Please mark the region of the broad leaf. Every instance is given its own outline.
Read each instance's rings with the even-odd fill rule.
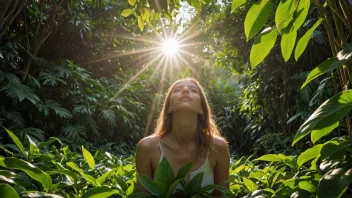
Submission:
[[[319,157],[321,149],[323,146],[324,145],[321,144],[317,145],[313,147],[308,149],[301,154],[300,154],[298,158],[297,163],[299,167],[303,165],[306,162],[314,158]]]
[[[299,4],[296,11],[295,16],[295,18],[293,24],[296,31],[300,28],[303,23],[304,23],[309,11],[310,5],[310,0],[299,0]]]
[[[326,73],[334,70],[346,63],[352,56],[352,43],[348,43],[343,50],[338,53],[336,57],[330,58],[325,61],[322,63],[317,67],[310,72],[306,80],[302,86],[301,89],[311,81],[320,76]]]
[[[303,35],[297,43],[297,45],[295,49],[295,55],[294,53],[295,58],[296,62],[302,54],[306,48],[310,39],[312,34],[317,27],[319,26],[323,19],[319,19],[307,32]]]
[[[46,173],[50,175],[57,174],[62,174],[67,176],[76,184],[77,184],[78,178],[75,173],[69,170],[64,169],[60,170],[61,169],[54,169],[56,170],[46,171]]]
[[[295,45],[297,34],[297,32],[292,24],[291,25],[283,29],[282,32],[281,47],[281,49],[282,55],[286,63],[288,61],[291,55]]]
[[[23,146],[23,145],[16,135],[11,132],[11,131],[4,127],[3,127],[8,134],[11,138],[12,140],[17,146],[20,150],[24,157],[27,158],[27,154]]]
[[[251,180],[244,177],[242,177],[244,184],[249,191],[252,192],[253,192],[258,189],[258,186],[252,181]]]
[[[123,10],[123,11],[121,15],[121,16],[126,17],[127,17],[133,13],[134,13],[134,10],[130,9],[127,9]]]
[[[132,6],[134,6],[136,2],[136,0],[128,0],[128,3]]]
[[[191,169],[192,165],[192,163],[190,162],[188,163],[179,169],[179,170],[177,174],[176,179],[184,178]]]
[[[102,175],[96,179],[96,182],[100,184],[104,183],[106,179],[112,176],[116,171],[116,169],[112,169],[112,170],[106,172]]]
[[[322,129],[316,130],[312,130],[311,135],[311,140],[313,144],[321,138],[329,133],[334,129],[339,126],[339,122],[337,122],[333,124],[332,125]]]
[[[89,151],[86,150],[83,146],[82,144],[82,150],[83,156],[85,160],[88,164],[91,169],[94,170],[95,168],[95,162],[94,158]]]
[[[253,69],[254,68],[258,65],[258,64],[262,62],[269,53],[274,46],[277,38],[277,32],[276,28],[267,27],[257,38],[256,38],[250,52],[250,63]]]
[[[266,22],[273,9],[273,5],[270,1],[266,0],[259,0],[259,1],[253,4],[250,9],[247,13],[244,24],[245,35],[246,35],[247,40],[249,40],[258,33]]]
[[[101,187],[96,187],[89,190],[84,193],[81,197],[82,198],[93,198],[110,197],[112,195],[117,194],[121,196],[122,196],[119,191],[115,190],[112,189],[106,186],[99,186]]]
[[[171,166],[167,160],[166,157],[163,157],[162,160],[157,167],[155,172],[154,177],[155,180],[160,182],[163,183],[168,186],[172,184],[174,182],[175,178],[172,167]]]
[[[19,197],[17,193],[10,185],[6,184],[0,184],[0,197],[7,198],[5,197],[17,198]]]
[[[291,22],[293,18],[293,14],[296,8],[296,6],[297,0],[287,0],[283,1],[280,1],[280,2],[276,10],[275,17],[275,23],[278,30],[281,34],[281,30],[286,27]]]
[[[200,172],[202,173],[198,173],[196,176],[195,175],[189,183],[187,187],[187,195],[190,196],[199,191],[200,188],[202,183],[203,179],[204,172]]]
[[[144,29],[144,22],[141,16],[139,16],[137,17],[138,23],[138,25],[141,31],[145,30]]]
[[[21,198],[38,198],[36,197],[45,198],[63,198],[63,197],[59,195],[53,194],[42,192],[36,191],[38,192],[29,191],[31,192],[27,192],[21,193]]]
[[[35,180],[39,181],[42,185],[45,190],[45,191],[49,191],[50,188],[52,184],[52,181],[49,175],[44,172],[38,168],[27,162],[16,158],[11,157],[3,158],[4,157],[0,158],[0,165],[6,168],[13,169],[15,169],[23,171],[28,175]]]
[[[232,0],[231,11],[231,13],[235,11],[235,10],[246,2],[246,0]]]
[[[140,181],[144,188],[148,190],[152,195],[156,196],[161,197],[165,194],[167,186],[162,184],[161,182],[154,180],[144,175],[140,174],[138,174],[138,177]]]
[[[307,135],[313,130],[319,130],[327,128],[332,125],[341,120],[345,115],[351,111],[352,107],[352,90],[347,90],[340,93],[327,100],[321,105],[318,108],[301,126],[297,132],[291,145],[293,145],[298,141]]]
[[[176,188],[179,184],[182,179],[183,181],[183,178],[179,178],[181,179],[177,179],[170,185],[168,190],[167,193],[166,197],[171,197],[171,196],[174,192]]]
[[[262,161],[277,162],[281,161],[281,159],[275,154],[267,154],[265,155],[260,157],[254,160],[258,161],[260,160]]]
[[[322,198],[335,197],[339,197],[345,192],[348,187],[352,182],[352,169],[346,170],[342,168],[339,168],[331,170],[322,177],[318,185],[317,194],[317,196]]]

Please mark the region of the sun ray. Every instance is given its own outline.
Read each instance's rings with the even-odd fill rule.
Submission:
[[[153,64],[156,60],[160,58],[161,55],[162,57],[162,54],[161,54],[157,56],[152,60],[145,66],[140,70],[131,78],[125,83],[122,87],[111,99],[111,100],[115,98],[123,91],[128,87],[125,87],[129,84],[130,84],[138,77],[147,69],[149,68],[151,64]]]

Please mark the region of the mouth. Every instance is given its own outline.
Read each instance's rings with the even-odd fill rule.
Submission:
[[[179,99],[181,100],[188,100],[193,101],[190,97],[186,96],[184,96]]]

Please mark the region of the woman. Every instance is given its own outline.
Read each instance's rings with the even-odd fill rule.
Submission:
[[[223,181],[228,180],[230,159],[228,145],[226,140],[222,138],[212,117],[211,111],[205,96],[204,90],[196,80],[192,79],[183,79],[176,82],[170,87],[163,105],[154,133],[150,136],[142,139],[137,146],[136,161],[136,168],[138,173],[153,178],[155,170],[163,157],[167,159],[173,169],[175,176],[178,170],[188,162],[192,162],[192,167],[190,172],[186,177],[187,183],[196,175],[200,172],[204,172],[202,186],[213,184],[221,184],[223,187],[228,188],[228,183]]]

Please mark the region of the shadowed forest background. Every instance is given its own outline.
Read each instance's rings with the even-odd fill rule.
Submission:
[[[143,181],[150,194],[139,192],[135,183],[137,178],[134,161],[135,148],[139,140],[152,132],[167,89],[177,79],[191,77],[197,79],[205,89],[218,126],[229,143],[231,158],[229,190],[218,187],[200,188],[196,181],[190,182],[187,189],[181,193],[183,197],[208,197],[208,189],[217,189],[230,197],[347,197],[352,195],[351,123],[350,114],[352,107],[351,75],[352,38],[352,3],[348,0],[335,1],[299,0],[232,0],[189,0],[185,1],[175,0],[47,0],[0,0],[0,197],[32,197],[36,196],[61,197],[172,197],[173,189],[172,184],[179,178]],[[181,38],[179,57],[172,59],[161,52],[162,39],[169,37]]]

